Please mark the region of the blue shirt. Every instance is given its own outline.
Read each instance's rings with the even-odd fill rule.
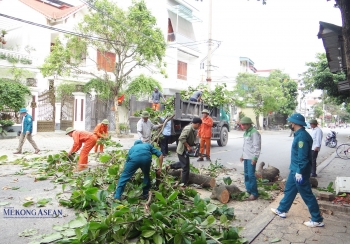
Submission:
[[[306,131],[304,127],[302,127],[294,133],[294,139],[292,144],[291,155],[291,163],[289,169],[294,173],[298,173],[303,175],[307,175],[311,173],[312,161],[312,157],[311,150],[313,142],[312,138],[308,132]]]
[[[171,134],[171,120],[169,120],[164,127],[162,134],[166,136],[170,136]],[[165,118],[162,118],[163,123],[165,120]]]
[[[154,148],[151,144],[147,143],[142,143],[142,141],[140,140],[135,141],[135,142],[133,147],[131,147],[128,153],[127,161],[130,162],[136,162],[140,161],[145,162],[151,162],[152,160],[152,154],[156,155],[158,157],[162,154],[158,149]]]
[[[24,134],[28,131],[29,131],[31,135],[32,131],[32,116],[27,113],[23,118],[22,123],[22,133],[24,133]]]

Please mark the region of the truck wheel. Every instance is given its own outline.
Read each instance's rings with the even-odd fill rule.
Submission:
[[[220,139],[217,140],[218,145],[221,146],[226,146],[226,145],[228,141],[228,129],[226,127],[222,127],[220,134]]]

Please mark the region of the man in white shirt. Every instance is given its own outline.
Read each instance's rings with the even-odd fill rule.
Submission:
[[[151,143],[152,130],[154,130],[160,128],[163,124],[158,125],[154,125],[149,119],[150,114],[146,111],[143,111],[141,116],[142,118],[138,121],[137,125],[137,129],[138,139],[142,141],[143,142]]]
[[[323,134],[322,130],[317,126],[318,124],[317,120],[313,119],[309,122],[312,129],[311,130],[311,136],[313,140],[312,149],[312,166],[311,177],[317,177],[316,170],[316,165],[317,167],[316,161],[318,154],[318,153],[320,150],[322,142]]]

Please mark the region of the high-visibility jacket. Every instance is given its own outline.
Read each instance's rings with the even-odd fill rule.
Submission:
[[[96,136],[92,133],[87,131],[73,131],[72,136],[74,143],[71,150],[70,151],[71,153],[76,152],[82,147],[82,144],[87,142],[88,141],[93,141]],[[95,143],[94,144],[96,143],[96,139],[95,139]]]
[[[202,123],[198,131],[198,133],[199,137],[204,138],[211,138],[212,136],[212,131],[213,121],[211,117],[209,116],[208,115],[205,119],[203,116],[202,121]]]
[[[103,137],[104,135],[108,135],[108,125],[102,124],[104,123],[99,123],[95,128],[93,133],[99,138]]]

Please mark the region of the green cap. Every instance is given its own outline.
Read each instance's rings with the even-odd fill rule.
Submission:
[[[311,124],[316,124],[317,126],[318,123],[316,119],[312,119],[308,122]]]
[[[210,112],[206,109],[205,108],[202,112],[202,114],[205,113],[207,113],[209,116]]]
[[[146,117],[148,118],[150,116],[149,113],[150,112],[144,111],[143,111],[141,115],[143,118]]]
[[[70,133],[71,132],[75,131],[76,130],[72,127],[68,127],[66,130],[66,135]]]
[[[109,121],[106,119],[105,119],[100,123],[107,125],[109,124]]]
[[[240,121],[241,124],[253,124],[253,122],[252,122],[251,118],[247,117],[243,117]]]

